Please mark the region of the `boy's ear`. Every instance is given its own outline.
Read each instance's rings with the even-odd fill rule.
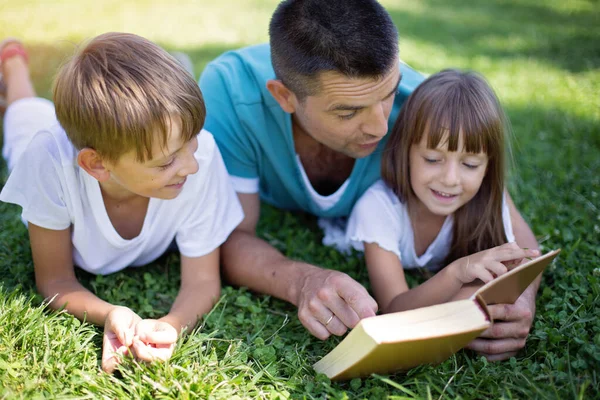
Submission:
[[[90,175],[100,182],[104,182],[110,178],[110,171],[106,167],[105,162],[95,150],[90,148],[84,148],[79,151],[77,158],[77,162],[79,166],[83,169]]]
[[[297,98],[293,92],[284,85],[282,81],[273,79],[267,81],[266,86],[268,90],[283,110],[287,113],[294,113],[296,109],[298,103]]]

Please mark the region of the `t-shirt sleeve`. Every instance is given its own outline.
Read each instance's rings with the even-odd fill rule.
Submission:
[[[188,257],[198,257],[208,254],[220,246],[243,219],[244,215],[241,205],[231,183],[222,158],[218,149],[214,144],[212,137],[207,142],[212,142],[213,149],[212,154],[204,165],[207,170],[205,178],[200,181],[196,190],[197,198],[192,200],[191,211],[183,226],[177,231],[176,241],[181,254]],[[207,131],[200,135],[210,135]]]
[[[243,84],[237,81],[241,79],[235,70],[235,64],[216,64],[210,63],[204,70],[200,78],[199,83],[206,104],[207,115],[204,128],[213,134],[230,175],[245,178],[258,178],[258,170],[256,156],[246,130],[236,111],[238,105],[234,104],[232,88],[242,88]]]
[[[395,254],[401,259],[401,254],[399,246],[402,233],[397,207],[394,206],[393,200],[384,188],[382,182],[376,183],[364,193],[355,205],[348,220],[348,225],[346,234],[348,240],[353,247],[358,250],[364,250],[363,242],[376,243],[382,248]]]
[[[44,131],[37,134],[32,140],[16,164],[0,194],[0,201],[16,204],[22,207],[22,219],[44,228],[55,230],[62,230],[70,227],[71,221],[65,198],[65,178],[60,159],[58,146],[50,133]]]

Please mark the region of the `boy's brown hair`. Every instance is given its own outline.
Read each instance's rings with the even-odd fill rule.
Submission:
[[[423,136],[427,134],[427,147],[435,148],[447,139],[449,151],[457,151],[460,134],[464,136],[464,150],[473,153],[485,152],[489,158],[484,178],[476,195],[453,214],[453,237],[447,263],[457,259],[507,242],[502,216],[503,195],[505,188],[505,151],[511,152],[505,137],[509,135],[508,122],[495,94],[483,77],[472,71],[445,70],[431,76],[418,86],[403,106],[391,133],[382,157],[382,178],[403,203],[416,196],[411,186],[409,164],[410,147],[420,142]]]
[[[162,147],[166,146],[172,120],[177,119],[181,124],[183,140],[188,141],[199,133],[204,123],[206,111],[201,92],[193,77],[170,55],[157,45],[137,35],[124,33],[106,33],[94,38],[60,69],[54,84],[54,100],[57,117],[74,146],[80,149],[87,147],[96,150],[101,157],[111,162],[117,162],[122,155],[133,150],[139,163],[151,159],[154,141],[159,140]]]

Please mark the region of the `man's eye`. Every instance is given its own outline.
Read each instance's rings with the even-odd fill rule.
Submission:
[[[348,120],[352,118],[356,115],[356,111],[353,112],[349,114],[339,115],[338,114],[338,118],[342,120]]]

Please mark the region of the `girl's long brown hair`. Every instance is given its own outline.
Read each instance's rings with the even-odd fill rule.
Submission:
[[[427,134],[427,147],[436,148],[442,140],[448,138],[448,151],[457,151],[460,134],[464,135],[464,150],[473,153],[485,152],[488,157],[486,172],[479,190],[473,198],[454,213],[452,245],[445,262],[449,263],[457,259],[507,242],[502,217],[503,194],[505,185],[505,138],[508,134],[508,122],[495,94],[483,77],[471,71],[444,70],[430,77],[418,86],[403,106],[385,148],[382,159],[382,178],[404,204],[416,197],[410,183],[409,156],[411,146],[419,143],[423,135]]]

